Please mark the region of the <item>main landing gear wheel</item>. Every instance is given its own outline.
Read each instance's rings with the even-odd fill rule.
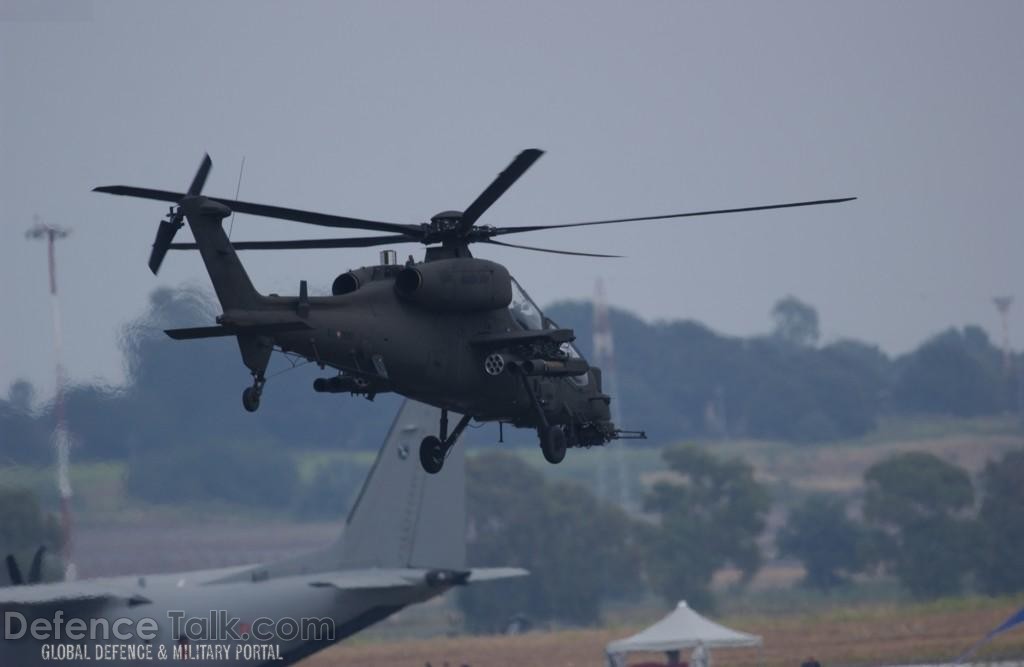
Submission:
[[[556,464],[560,463],[565,458],[566,452],[566,437],[564,432],[560,426],[556,425],[550,425],[545,433],[541,433],[541,440],[540,444],[544,457],[549,463]]]
[[[242,402],[245,409],[250,412],[254,412],[258,410],[260,403],[261,393],[261,389],[255,386],[246,387],[242,394]]]
[[[426,472],[430,474],[436,474],[442,469],[447,451],[444,443],[436,436],[431,435],[424,438],[421,442],[419,453],[421,465]]]

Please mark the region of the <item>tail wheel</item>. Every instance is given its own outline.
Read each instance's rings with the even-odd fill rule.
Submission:
[[[419,453],[421,465],[426,472],[430,474],[436,474],[442,469],[445,459],[446,449],[444,445],[438,437],[432,435],[424,438],[421,442]]]
[[[540,445],[545,459],[552,464],[558,464],[565,458],[566,450],[566,437],[562,428],[557,425],[551,425],[541,435],[541,440]]]

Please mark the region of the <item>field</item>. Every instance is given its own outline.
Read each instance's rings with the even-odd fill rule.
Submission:
[[[811,654],[825,665],[868,665],[918,663],[926,661],[950,662],[1024,604],[1024,596],[1011,599],[964,599],[920,605],[867,605],[819,613],[735,616],[721,619],[727,625],[763,636],[764,648],[717,650],[712,656],[716,667],[751,665],[794,667]],[[464,637],[390,641],[358,639],[338,645],[302,662],[303,667],[421,667],[428,663],[433,666],[508,667],[535,666],[570,667],[600,667],[604,665],[603,648],[610,640],[628,636],[641,626],[625,626],[596,630],[568,630],[557,632],[536,632],[518,636]],[[1024,629],[1019,628],[996,639],[976,656],[981,659],[1024,658]],[[632,663],[648,660],[664,661],[664,655],[638,654],[629,656]]]
[[[754,465],[756,476],[769,487],[776,504],[764,544],[769,560],[747,590],[734,588],[735,572],[718,573],[714,585],[723,623],[765,637],[765,649],[715,652],[715,665],[797,665],[810,653],[827,665],[857,665],[951,660],[1023,604],[1024,597],[998,600],[971,598],[914,606],[891,581],[862,580],[854,592],[829,598],[814,597],[794,585],[803,574],[798,563],[774,560],[769,537],[789,506],[809,493],[824,491],[842,494],[856,503],[866,468],[893,453],[916,450],[929,451],[978,475],[986,462],[1024,445],[1020,424],[1009,417],[979,420],[903,420],[886,423],[866,438],[823,445],[797,445],[767,441],[727,440],[698,443],[723,456],[740,458]],[[260,509],[218,504],[149,505],[128,497],[123,488],[124,463],[75,464],[76,561],[83,576],[170,571],[271,561],[325,545],[340,533],[345,508],[338,506],[336,518],[318,523],[294,521],[287,507]],[[409,667],[546,665],[603,666],[603,646],[612,639],[625,637],[665,614],[661,600],[605,611],[605,628],[588,630],[558,629],[512,637],[455,637],[462,625],[451,595],[406,610],[355,637],[302,663],[306,667],[362,666]],[[647,486],[667,475],[657,449],[619,443],[614,448],[571,452],[562,466],[545,465],[535,447],[505,448],[545,473],[549,479],[575,481],[597,491],[625,478],[635,504]],[[53,499],[51,470],[0,467],[0,486],[32,487],[49,504]],[[296,453],[300,474],[307,480],[327,462],[340,460],[366,469],[374,453],[320,451]],[[1024,657],[1024,628],[997,640],[982,657]],[[498,450],[495,445],[470,446],[470,456]],[[664,656],[631,657],[633,663]]]

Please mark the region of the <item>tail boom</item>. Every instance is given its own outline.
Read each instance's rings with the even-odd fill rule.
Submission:
[[[209,198],[199,196],[184,198],[180,203],[218,298],[224,310],[254,308],[262,303],[262,296],[257,292],[223,229],[223,219],[232,213],[227,206]]]

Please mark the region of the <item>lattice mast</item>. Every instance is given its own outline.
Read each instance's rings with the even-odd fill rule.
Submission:
[[[622,428],[621,395],[619,391],[614,349],[614,340],[610,320],[606,294],[602,279],[596,281],[593,305],[593,350],[594,362],[602,371],[603,392],[612,397],[610,408],[612,420],[618,428]],[[615,502],[624,509],[630,509],[632,505],[632,498],[626,461],[621,443],[616,442],[602,448],[598,456],[598,490],[602,498]],[[612,487],[611,479],[614,479],[614,491]]]
[[[56,455],[56,480],[59,494],[62,537],[62,554],[65,567],[65,580],[74,580],[76,572],[72,557],[72,525],[71,504],[72,492],[69,467],[70,437],[65,418],[64,388],[66,384],[66,375],[62,360],[62,328],[57,286],[55,248],[56,241],[67,237],[71,230],[44,223],[37,214],[34,218],[35,225],[26,232],[27,239],[43,239],[47,240],[49,284],[52,326],[52,334],[56,381],[54,410],[55,424],[52,439]]]
[[[1009,312],[1013,302],[1013,296],[1001,296],[993,298],[993,301],[999,313],[1001,319],[1002,337],[1003,364],[1005,373],[1008,375],[1012,372],[1012,360],[1009,335]]]

